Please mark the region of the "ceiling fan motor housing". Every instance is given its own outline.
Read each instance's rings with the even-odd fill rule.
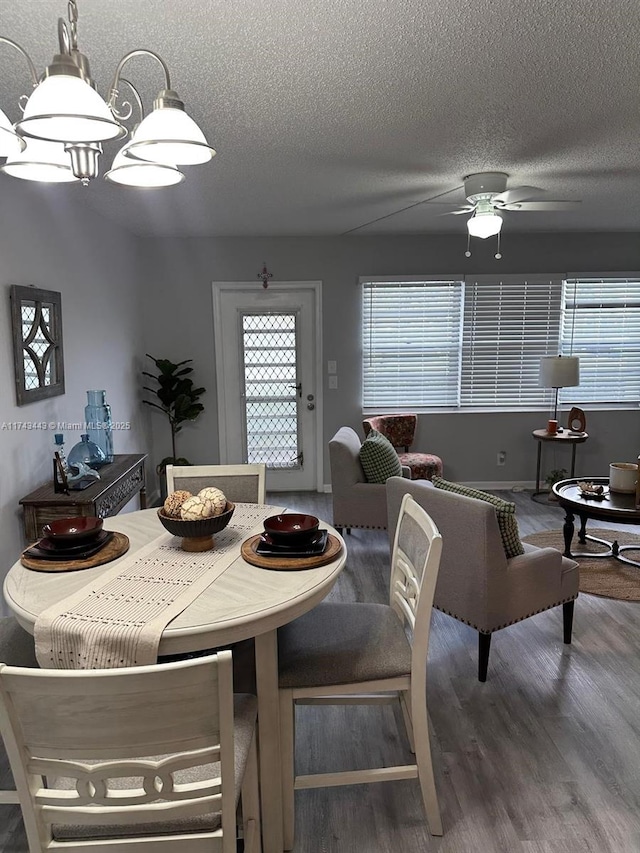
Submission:
[[[508,174],[500,172],[486,172],[484,173],[477,173],[469,175],[464,178],[464,185],[465,195],[468,201],[472,203],[482,200],[490,199],[494,196],[506,192]]]

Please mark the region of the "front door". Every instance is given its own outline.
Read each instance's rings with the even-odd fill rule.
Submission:
[[[267,467],[267,488],[272,491],[318,489],[318,471],[322,472],[319,418],[321,379],[320,335],[317,326],[319,316],[320,282],[271,282],[266,290],[256,283],[232,283],[216,282],[213,286],[214,322],[221,463],[265,463]]]

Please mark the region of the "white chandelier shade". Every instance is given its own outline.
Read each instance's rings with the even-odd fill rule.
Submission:
[[[184,174],[179,171],[175,165],[160,163],[154,163],[138,159],[127,155],[131,144],[127,144],[115,156],[111,169],[105,174],[105,178],[112,183],[139,188],[162,188],[178,184],[185,178]]]
[[[499,234],[503,222],[502,217],[492,211],[486,212],[481,212],[477,211],[467,222],[467,226],[469,235],[483,239]]]
[[[0,157],[9,158],[1,169],[8,174],[25,179],[61,182],[80,180],[86,185],[99,174],[99,160],[103,152],[102,143],[124,137],[130,132],[125,125],[137,105],[140,123],[134,139],[118,153],[106,177],[115,183],[141,187],[171,186],[183,180],[184,176],[176,166],[207,163],[215,154],[197,124],[186,114],[183,102],[172,88],[169,69],[162,57],[147,48],[132,49],[118,61],[107,97],[101,97],[91,77],[88,58],[78,48],[78,0],[67,0],[68,22],[58,19],[59,50],[41,76],[24,48],[10,38],[0,35],[0,42],[19,52],[27,64],[33,88],[30,97],[22,96],[23,113],[14,126],[0,109]],[[153,105],[153,112],[145,118],[142,99],[134,84],[123,75],[124,68],[132,58],[146,55],[160,65],[165,83]],[[121,98],[121,84],[127,84],[134,97],[133,101]],[[58,147],[46,149],[32,142],[53,144]]]
[[[36,138],[50,141],[78,143],[100,142],[120,137],[126,134],[126,129],[118,122],[102,97],[86,82],[78,77],[61,74],[45,78],[35,89],[29,98],[22,119],[15,125],[19,133]]]
[[[183,109],[165,106],[156,106],[152,112],[143,120],[133,134],[129,148],[135,156],[151,162],[181,165],[194,165],[208,162],[217,153],[208,144],[204,135],[194,120],[190,118]]]
[[[11,123],[8,118],[2,110],[0,110],[0,157],[5,157],[12,156],[19,153],[24,150],[26,143],[15,131]]]
[[[28,139],[25,149],[9,157],[0,169],[7,174],[20,179],[50,183],[70,183],[79,181],[72,171],[70,159],[62,144],[35,139]]]

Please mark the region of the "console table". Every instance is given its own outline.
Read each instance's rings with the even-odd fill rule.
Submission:
[[[61,517],[86,516],[109,517],[117,514],[136,494],[140,492],[140,509],[146,508],[145,476],[145,464],[146,454],[114,455],[114,461],[99,469],[100,479],[82,491],[72,491],[68,494],[55,493],[52,479],[19,501],[24,510],[24,530],[27,541],[34,541],[39,538],[44,524]]]

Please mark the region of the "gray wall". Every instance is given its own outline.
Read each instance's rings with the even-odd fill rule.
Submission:
[[[502,261],[493,259],[494,244],[475,241],[473,258],[464,258],[466,241],[462,234],[435,237],[248,239],[238,238],[141,240],[141,246],[149,274],[145,286],[147,352],[176,360],[194,358],[196,380],[207,388],[204,415],[180,435],[178,452],[196,463],[218,461],[217,420],[211,282],[215,280],[254,281],[265,260],[275,280],[323,280],[324,362],[330,359],[338,362],[339,390],[327,390],[325,374],[324,445],[340,425],[347,424],[360,429],[360,298],[357,283],[360,275],[389,275],[629,271],[640,270],[640,243],[636,234],[513,234],[504,235]],[[443,456],[447,476],[473,482],[531,482],[535,476],[536,445],[530,431],[545,425],[549,412],[491,414],[477,413],[425,414],[420,417],[416,448],[430,450]],[[577,474],[605,474],[609,461],[635,459],[640,451],[640,412],[588,412],[587,430],[592,434],[586,444],[578,448]],[[153,417],[153,455],[156,462],[170,451],[168,427],[161,416]],[[569,466],[568,450],[546,447],[543,469]],[[497,450],[507,451],[507,463],[503,468],[496,465]],[[325,483],[329,482],[328,461],[325,456]]]
[[[140,279],[136,242],[122,230],[76,205],[77,193],[92,192],[79,186],[60,188],[37,186],[3,176],[0,212],[0,245],[2,294],[0,309],[2,369],[0,373],[0,578],[16,558],[24,544],[19,499],[51,477],[55,430],[30,430],[6,428],[13,422],[83,421],[87,389],[105,389],[116,421],[130,421],[133,429],[115,433],[115,453],[142,452],[148,443],[143,427],[146,414],[141,412],[139,385],[141,338]],[[8,286],[12,284],[33,285],[62,293],[63,332],[66,394],[46,400],[16,407]],[[80,438],[79,432],[65,432],[67,452]]]

